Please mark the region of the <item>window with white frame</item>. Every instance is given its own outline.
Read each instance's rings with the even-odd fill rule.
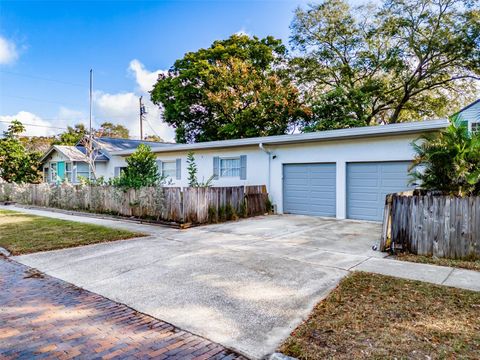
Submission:
[[[73,181],[72,180],[72,163],[70,162],[66,162],[65,165],[65,179],[69,182]]]
[[[234,158],[221,158],[220,161],[220,177],[240,177],[241,165],[239,156]]]
[[[56,182],[57,180],[57,164],[56,162],[52,162],[51,164],[50,162],[50,182]]]
[[[90,173],[88,164],[83,162],[77,162],[76,176],[75,182],[80,180],[80,177],[84,178],[89,179],[89,175]]]
[[[162,177],[166,178],[168,177],[174,179],[176,178],[176,161],[162,161],[161,166],[162,167],[161,171]]]
[[[45,166],[43,170],[43,180],[44,182],[48,182],[50,181],[49,178],[49,167],[47,166]]]
[[[474,132],[479,132],[480,130],[480,122],[472,122],[471,125],[471,131]]]

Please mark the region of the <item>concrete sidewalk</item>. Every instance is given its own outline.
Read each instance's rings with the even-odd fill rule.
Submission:
[[[471,270],[467,270],[456,268],[426,264],[416,263],[385,258],[384,259],[374,258],[369,258],[368,260],[351,268],[350,271],[362,271],[414,280],[422,281],[431,283],[475,291],[480,291],[480,272]]]

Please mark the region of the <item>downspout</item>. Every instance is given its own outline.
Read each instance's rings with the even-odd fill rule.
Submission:
[[[264,147],[263,143],[259,143],[259,148],[263,151],[268,155],[268,169],[267,188],[267,193],[270,194],[270,190],[271,180],[270,182],[271,176],[271,151],[269,151]]]

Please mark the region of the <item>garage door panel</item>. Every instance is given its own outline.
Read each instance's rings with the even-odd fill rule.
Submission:
[[[384,203],[386,194],[412,189],[408,182],[408,168],[411,162],[387,162],[367,163],[347,163],[347,217],[353,219],[381,221],[383,217]]]
[[[283,172],[284,201],[283,210],[286,213],[323,216],[335,216],[336,212],[336,169],[335,164],[285,164]]]

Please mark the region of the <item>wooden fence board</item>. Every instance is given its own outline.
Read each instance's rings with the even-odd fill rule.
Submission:
[[[253,216],[267,212],[266,205],[268,197],[265,186],[207,187],[186,188],[182,189],[177,187],[153,187],[123,190],[112,186],[82,186],[67,184],[52,186],[45,184],[15,184],[1,183],[0,188],[0,201],[14,201],[20,204],[62,208],[62,209],[88,211],[125,216],[130,216],[183,223],[206,223],[210,221],[210,212],[217,214],[217,218],[212,220],[218,221],[218,213],[227,214],[223,220],[234,219],[241,215]],[[245,206],[247,210],[245,215],[240,213]]]
[[[415,254],[458,259],[465,258],[480,258],[480,196],[462,197],[441,196],[432,194],[420,195],[389,194],[389,201],[391,205],[386,207],[382,237],[383,251],[390,239],[394,245]]]

